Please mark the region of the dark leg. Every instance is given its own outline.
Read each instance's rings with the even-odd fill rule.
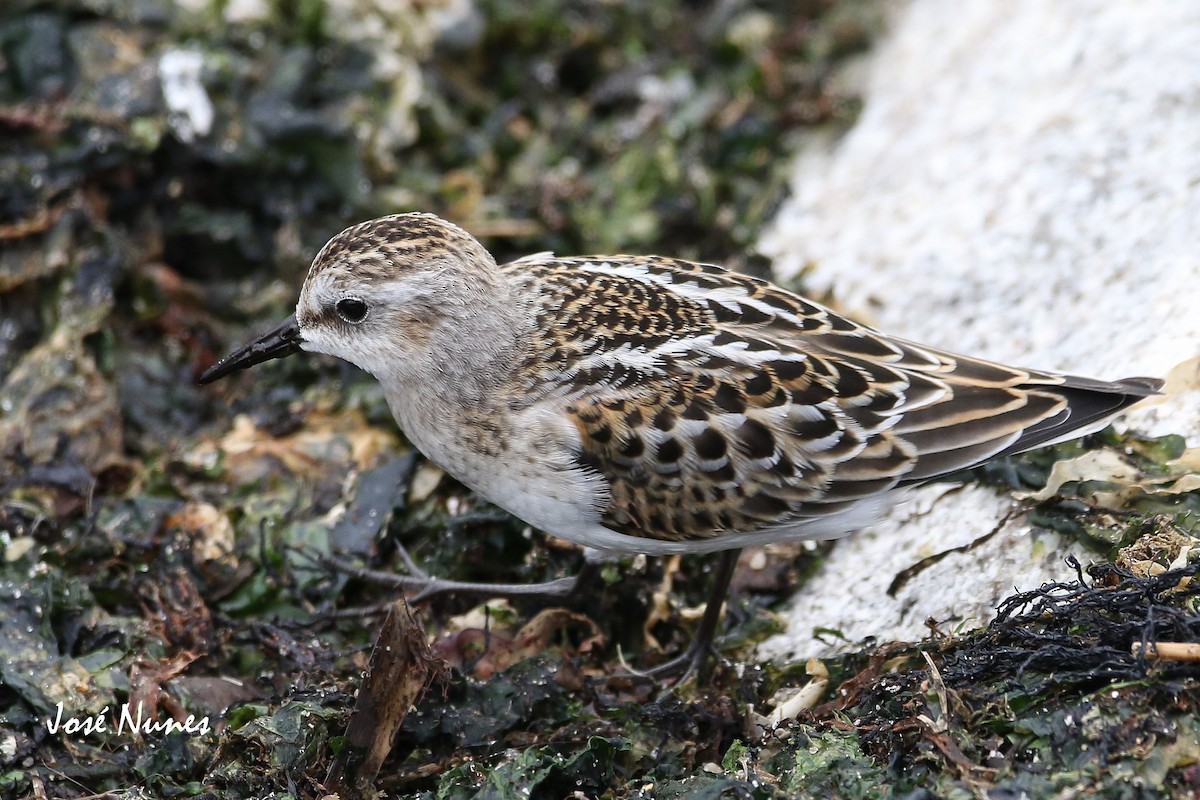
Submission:
[[[504,584],[461,582],[434,578],[418,568],[402,549],[402,557],[414,575],[401,575],[365,569],[326,555],[321,561],[336,569],[359,578],[407,591],[416,590],[411,602],[418,602],[443,593],[468,594],[497,597],[569,600],[592,590],[600,571],[600,563],[589,557],[575,576],[537,584]],[[711,592],[699,626],[687,650],[679,656],[648,670],[633,672],[638,676],[656,679],[670,677],[682,672],[677,683],[682,683],[701,674],[712,652],[713,641],[727,594],[741,550],[729,550],[719,554]]]
[[[573,597],[585,591],[599,573],[599,564],[586,560],[578,573],[574,576],[536,584],[499,584],[452,581],[433,577],[426,577],[426,584],[412,599],[413,603],[420,602],[438,594],[447,593],[482,595],[492,597],[562,599]]]
[[[681,655],[656,667],[636,674],[653,678],[668,677],[684,670],[677,683],[683,683],[693,677],[702,677],[702,673],[712,652],[713,641],[729,587],[740,555],[741,550],[730,550],[720,553],[712,587],[706,607],[699,626],[688,649]]]
[[[587,591],[599,573],[599,563],[587,559],[576,576],[535,584],[506,584],[465,582],[442,579],[429,575],[414,564],[406,551],[400,548],[401,557],[412,574],[400,575],[391,572],[366,569],[331,556],[320,557],[321,562],[345,574],[380,585],[389,586],[406,592],[415,591],[409,601],[419,602],[440,594],[450,593],[493,597],[528,598],[563,600]]]

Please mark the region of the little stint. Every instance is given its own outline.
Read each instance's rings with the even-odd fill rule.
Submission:
[[[697,669],[706,657],[739,548],[787,539],[831,539],[875,522],[906,488],[1003,456],[1097,431],[1118,411],[1157,391],[1162,382],[1148,377],[1106,381],[1007,366],[887,336],[767,282],[708,265],[659,256],[526,257],[501,266],[468,232],[431,214],[407,213],[360,223],[335,236],[317,255],[301,290],[295,316],[205,371],[201,383],[301,350],[338,356],[373,374],[383,386],[392,413],[408,439],[430,459],[478,494],[537,528],[602,552],[661,554],[724,551],[709,606],[688,651],[659,670]]]

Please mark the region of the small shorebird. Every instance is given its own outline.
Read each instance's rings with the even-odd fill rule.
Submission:
[[[468,232],[431,214],[408,213],[363,222],[336,235],[317,255],[302,288],[295,315],[210,368],[199,379],[205,384],[242,368],[303,350],[340,357],[375,375],[405,436],[432,461],[483,497],[537,528],[602,552],[661,554],[723,552],[708,608],[689,650],[658,670],[696,669],[706,658],[739,548],[788,539],[833,539],[876,521],[906,488],[1003,456],[1086,434],[1161,386],[1156,378],[1130,378],[1112,382],[1017,368],[934,349],[880,333],[767,282],[708,265],[659,256],[526,257],[501,266]]]

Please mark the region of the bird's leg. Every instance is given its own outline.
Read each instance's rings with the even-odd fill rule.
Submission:
[[[584,564],[575,576],[534,584],[479,583],[450,580],[430,576],[416,565],[400,544],[400,556],[413,575],[399,575],[357,567],[326,557],[331,566],[360,578],[406,590],[417,590],[411,601],[418,602],[446,593],[527,599],[578,600],[591,587],[599,576],[604,555],[589,548],[585,552]],[[682,683],[701,674],[708,661],[726,597],[741,550],[728,550],[719,554],[709,598],[698,628],[687,650],[671,660],[645,671],[630,671],[641,677],[660,678],[670,677],[682,672],[677,683]]]
[[[416,564],[407,550],[401,542],[397,541],[395,543],[397,548],[398,554],[405,565],[405,567],[412,576],[427,580],[431,580],[431,576],[422,568]]]
[[[701,675],[712,653],[713,642],[727,594],[741,550],[728,550],[719,555],[708,600],[699,625],[687,650],[671,660],[645,671],[637,671],[636,675],[656,679],[670,677],[682,672],[677,684]],[[589,589],[599,575],[602,561],[594,551],[589,551],[582,567],[575,576],[537,584],[502,584],[463,582],[426,577],[424,586],[413,598],[414,603],[442,593],[451,593],[524,598],[536,597],[562,600],[580,596]]]
[[[493,597],[536,598],[555,600],[573,599],[587,590],[599,573],[599,563],[588,560],[575,576],[534,584],[479,583],[450,580],[431,576],[415,564],[401,545],[401,557],[411,574],[403,574],[366,568],[329,555],[319,557],[319,561],[338,572],[378,585],[394,588],[404,592],[416,592],[409,599],[415,603],[440,594],[450,593]]]
[[[722,610],[741,550],[727,550],[719,555],[713,584],[706,607],[699,626],[687,650],[679,656],[649,670],[636,672],[640,676],[655,678],[669,677],[683,670],[676,684],[681,684],[694,677],[700,677],[712,651],[713,641]]]
[[[448,580],[426,575],[424,587],[412,598],[412,602],[419,602],[439,594],[447,593],[480,595],[492,597],[566,599],[581,594],[600,572],[598,563],[585,559],[584,564],[574,576],[540,583],[522,584],[479,583]]]

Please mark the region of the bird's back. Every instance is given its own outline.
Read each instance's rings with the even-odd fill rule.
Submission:
[[[607,490],[603,526],[629,539],[628,549],[691,551],[722,549],[774,538],[829,538],[867,524],[895,491],[1002,456],[1089,432],[1125,407],[1157,391],[1160,381],[1142,377],[1109,382],[1010,367],[930,348],[879,333],[769,283],[707,265],[656,257],[624,256],[558,259],[544,254],[502,266],[503,273],[536,301],[535,345],[515,373],[523,402],[559,407],[579,432],[577,462],[603,477]]]

